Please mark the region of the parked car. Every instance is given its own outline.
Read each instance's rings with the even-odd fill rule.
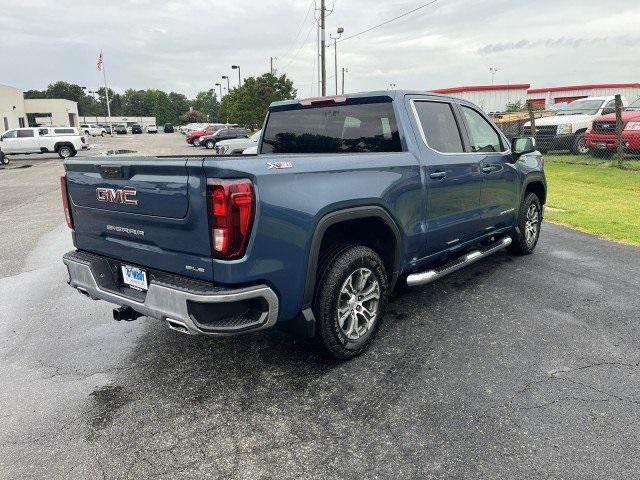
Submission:
[[[79,130],[86,135],[95,136],[104,136],[107,132],[106,130],[98,125],[94,124],[81,124]]]
[[[276,102],[269,107],[258,156],[216,157],[170,161],[152,156],[111,159],[106,173],[103,158],[67,159],[61,198],[76,249],[64,255],[69,285],[88,297],[117,304],[112,315],[119,320],[131,320],[143,315],[156,318],[178,333],[212,335],[244,333],[280,326],[316,339],[334,357],[346,360],[364,352],[380,327],[386,302],[395,285],[422,286],[507,247],[517,254],[532,254],[538,241],[546,195],[542,155],[535,151],[534,139],[521,137],[509,142],[478,107],[465,100],[419,92],[391,91]],[[536,262],[519,262],[516,268],[535,268]]]
[[[615,153],[617,148],[616,127],[616,112],[606,114],[595,118],[591,126],[587,131],[585,135],[585,141],[590,153],[596,156],[609,157]],[[622,111],[622,133],[624,145],[624,150],[629,153],[640,154],[640,97]]]
[[[223,128],[210,135],[206,135],[200,138],[200,144],[208,149],[214,149],[217,142],[222,140],[237,139],[242,138],[247,139],[248,135],[248,131],[242,127],[230,127],[226,128]]]
[[[163,129],[164,133],[174,133],[174,129],[173,125],[169,123],[165,123]]]
[[[158,129],[156,125],[150,125],[146,127],[146,129],[148,134],[154,134],[158,133]]]
[[[36,127],[34,128],[22,128],[7,130],[0,138],[0,147],[5,155],[24,154],[42,154],[56,152],[62,159],[75,156],[78,151],[88,149],[89,145],[86,138],[82,135],[80,135],[77,129],[72,127]]]
[[[246,149],[253,146],[257,146],[261,134],[261,130],[256,132],[248,138],[243,137],[239,138],[219,141],[215,144],[215,150],[216,154],[221,155],[241,154]]]
[[[113,127],[114,133],[118,134],[119,135],[127,134],[128,132],[127,127],[124,125],[118,124],[120,125],[114,125]]]
[[[585,142],[585,134],[594,119],[600,115],[615,112],[615,97],[610,95],[605,97],[591,97],[570,102],[558,110],[556,115],[542,118],[535,120],[536,128],[535,137],[537,146],[542,153],[551,150],[567,150],[574,154],[586,154],[589,150]],[[532,135],[530,122],[525,122],[522,134],[527,135]],[[622,101],[626,106],[626,99]]]
[[[112,131],[112,127],[110,125],[106,124],[99,124],[100,127],[104,130],[106,134],[109,134],[116,133]]]
[[[131,127],[131,133],[134,134],[142,134],[143,132],[142,126],[138,124],[133,124]]]
[[[205,136],[209,136],[220,130],[224,128],[235,127],[239,126],[236,124],[229,124],[216,123],[212,124],[208,124],[197,130],[191,131],[186,135],[186,139],[187,143],[197,147],[201,145],[201,138]]]
[[[242,153],[244,155],[257,155],[258,146],[256,145],[257,146],[252,146],[245,149]]]

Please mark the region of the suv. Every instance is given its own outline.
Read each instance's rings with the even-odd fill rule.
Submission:
[[[103,136],[108,132],[104,128],[94,124],[81,124],[80,127],[80,131],[86,135],[97,136]]]
[[[230,127],[221,129],[210,135],[207,135],[200,138],[200,144],[209,149],[214,149],[218,141],[224,140],[244,138],[248,138],[248,132],[246,128],[240,127]]]
[[[117,304],[113,314],[116,320],[132,320],[143,315],[157,319],[176,332],[217,336],[250,332],[280,326],[313,338],[337,359],[349,359],[365,351],[379,329],[387,299],[396,285],[422,286],[508,247],[514,254],[532,254],[538,241],[546,195],[542,155],[535,151],[533,138],[506,139],[479,107],[462,99],[410,91],[381,91],[271,103],[258,146],[259,155],[176,157],[135,156],[111,159],[106,167],[102,157],[67,159],[61,184],[63,206],[75,249],[64,255],[69,285],[88,297]]]
[[[0,138],[0,147],[5,154],[41,154],[56,152],[62,159],[75,156],[78,151],[89,148],[86,138],[78,133],[77,129],[70,127],[37,127],[35,128],[19,128],[6,131]]]
[[[568,150],[574,154],[585,154],[590,151],[585,142],[585,134],[591,123],[597,116],[615,112],[615,97],[610,95],[605,97],[591,97],[573,101],[559,108],[556,115],[542,118],[535,120],[536,129],[535,136],[536,144],[540,151],[545,152],[551,150]],[[530,122],[525,122],[523,133],[526,137],[532,134]],[[623,97],[623,105],[627,104]]]
[[[166,133],[174,133],[174,129],[173,125],[169,123],[165,123],[163,127],[163,132]]]
[[[585,142],[591,153],[596,156],[609,157],[613,155],[617,149],[616,128],[616,112],[604,114],[596,118],[585,134]],[[624,143],[624,150],[630,153],[640,153],[640,98],[639,98],[622,111],[622,132]]]
[[[229,124],[215,123],[213,124],[209,124],[195,130],[189,131],[186,135],[186,142],[191,145],[196,146],[196,147],[201,146],[201,140],[203,137],[212,135],[219,130],[224,128],[235,127],[239,126],[236,124]]]
[[[131,133],[134,134],[142,134],[143,132],[143,130],[140,124],[133,124],[131,127]]]

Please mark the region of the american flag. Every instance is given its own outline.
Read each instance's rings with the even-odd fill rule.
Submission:
[[[97,63],[97,67],[98,71],[102,71],[103,69],[103,55],[102,50],[99,55]]]

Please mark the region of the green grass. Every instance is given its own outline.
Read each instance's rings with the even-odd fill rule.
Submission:
[[[547,207],[553,207],[545,212],[546,219],[607,238],[640,246],[640,171],[621,170],[601,164],[602,159],[596,159],[586,156],[577,157],[570,155],[555,156],[549,155],[545,157],[545,169],[548,185]],[[570,157],[581,161],[572,161]],[[563,211],[555,211],[551,209],[560,209]]]
[[[600,158],[589,155],[557,154],[544,154],[545,161],[549,161],[559,163],[565,163],[570,164],[595,166],[605,168],[613,167],[617,168],[617,157],[605,158]],[[640,156],[636,155],[627,155],[624,160],[625,169],[632,170],[640,170]]]

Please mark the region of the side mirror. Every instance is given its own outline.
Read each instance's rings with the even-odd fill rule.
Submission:
[[[511,148],[512,154],[516,159],[522,155],[536,151],[536,143],[534,137],[514,137],[511,142]]]

